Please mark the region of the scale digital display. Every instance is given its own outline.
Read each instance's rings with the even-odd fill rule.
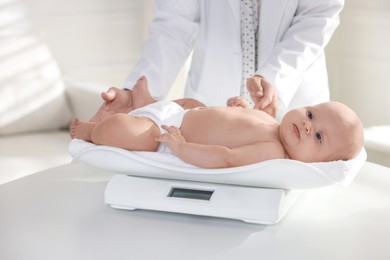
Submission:
[[[196,200],[210,201],[211,198],[214,192],[215,191],[205,190],[198,190],[194,189],[178,188],[172,187],[169,193],[168,192],[168,197],[179,198],[193,199]]]

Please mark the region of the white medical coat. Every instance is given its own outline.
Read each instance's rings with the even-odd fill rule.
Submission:
[[[125,88],[131,88],[140,75],[144,75],[148,77],[150,91],[155,98],[164,99],[177,75],[189,55],[193,51],[192,62],[185,90],[185,96],[195,98],[209,105],[225,105],[228,98],[240,94],[242,63],[240,25],[240,0],[160,0],[156,2],[155,17],[149,29],[149,35],[140,58],[125,83]],[[275,87],[279,102],[278,119],[291,108],[318,103],[329,100],[329,92],[324,49],[339,23],[339,12],[343,9],[344,0],[261,0],[258,48],[258,61],[256,74],[264,77]]]

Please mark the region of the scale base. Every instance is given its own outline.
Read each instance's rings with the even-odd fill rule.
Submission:
[[[109,204],[112,208],[130,210],[139,209],[160,211],[189,214],[234,219],[241,220],[249,223],[264,224],[273,224],[278,222],[285,214],[301,193],[301,191],[295,190],[290,190],[232,185],[200,182],[183,181],[179,180],[138,177],[123,175],[115,175],[108,184],[105,191],[105,203]]]

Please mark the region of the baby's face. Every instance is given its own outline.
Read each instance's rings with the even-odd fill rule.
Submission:
[[[295,109],[288,112],[283,118],[279,128],[279,135],[282,143],[287,153],[291,159],[298,160],[305,162],[322,162],[335,160],[340,153],[340,149],[345,145],[348,134],[346,126],[345,117],[348,113],[342,106],[338,106],[331,102],[326,102],[318,105]]]

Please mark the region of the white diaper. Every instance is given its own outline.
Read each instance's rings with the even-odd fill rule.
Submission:
[[[137,117],[146,117],[152,120],[160,129],[160,133],[165,133],[166,131],[160,127],[163,125],[174,126],[180,129],[182,122],[183,118],[186,111],[179,105],[175,102],[162,100],[140,108],[133,110],[127,114]],[[157,152],[170,152],[169,147],[165,144],[162,143],[157,150]]]

